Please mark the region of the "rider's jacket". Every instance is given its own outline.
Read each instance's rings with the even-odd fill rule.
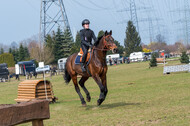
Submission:
[[[83,29],[81,30],[80,30],[81,44],[82,45],[86,45],[88,47],[92,45],[92,37],[95,43],[96,41],[96,37],[94,33],[91,29]]]

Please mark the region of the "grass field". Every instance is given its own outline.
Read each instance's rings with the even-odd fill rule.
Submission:
[[[146,125],[171,126],[186,126],[190,125],[190,73],[175,73],[168,75],[163,75],[163,69],[162,64],[156,68],[149,69],[148,62],[141,62],[143,63],[122,64],[124,65],[113,66],[109,67],[107,76],[108,82],[108,94],[106,99],[101,106],[97,107],[96,102],[99,96],[99,89],[96,83],[90,78],[86,83],[87,88],[91,94],[92,99],[90,103],[87,103],[87,107],[82,107],[77,94],[72,84],[66,85],[65,84],[61,75],[53,77],[52,81],[55,95],[59,98],[58,102],[54,104],[50,104],[50,108],[51,118],[45,121],[45,126],[64,126],[62,125],[71,126],[77,125],[87,126],[91,125],[100,126],[98,125],[108,126],[113,125],[120,126],[135,125],[133,126]],[[15,103],[14,100],[17,96],[17,87],[19,82],[15,81],[5,83],[0,83],[1,86],[0,91],[0,104],[11,104]],[[166,65],[174,64],[178,64],[178,60],[174,62],[170,62]],[[24,125],[31,125],[31,123],[23,124]],[[81,89],[83,95],[84,97],[84,93]]]

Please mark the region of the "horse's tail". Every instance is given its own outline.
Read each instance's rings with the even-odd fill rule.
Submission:
[[[67,70],[66,65],[65,63],[65,69],[64,70],[65,74],[64,75],[64,79],[67,85],[70,81],[71,79],[71,77]]]

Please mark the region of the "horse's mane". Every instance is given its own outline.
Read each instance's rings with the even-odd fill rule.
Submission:
[[[103,36],[99,36],[101,37],[98,37],[98,39],[94,44],[95,46],[99,46],[98,45]]]

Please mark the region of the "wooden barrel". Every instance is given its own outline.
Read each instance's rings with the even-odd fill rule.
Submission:
[[[18,85],[18,94],[17,99],[14,100],[17,102],[22,102],[29,101],[33,99],[46,99],[46,93],[47,91],[47,99],[51,102],[55,102],[56,98],[54,96],[52,85],[50,81],[46,80],[47,81],[41,80],[26,80],[22,82]],[[45,82],[46,84],[46,91],[45,89]]]

